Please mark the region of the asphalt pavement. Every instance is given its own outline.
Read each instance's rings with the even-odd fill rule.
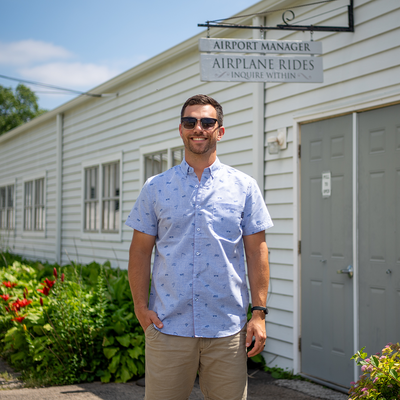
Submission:
[[[22,383],[18,380],[18,375],[0,358],[0,400],[11,400],[107,400],[143,400],[145,391],[143,379],[122,384],[111,383],[105,384],[98,382],[64,386],[57,386],[42,388],[24,388]],[[248,400],[270,400],[274,399],[307,400],[323,399],[334,400],[344,400],[349,397],[344,394],[306,381],[280,380],[275,379],[268,373],[258,370],[249,370]],[[197,380],[188,400],[204,400]],[[8,380],[4,379],[4,371],[8,372]]]

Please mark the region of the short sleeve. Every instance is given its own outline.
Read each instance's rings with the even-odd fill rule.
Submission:
[[[255,180],[252,179],[248,188],[246,197],[246,201],[243,214],[243,218],[242,227],[244,236],[254,234],[272,227],[273,225],[270,215],[260,190]]]
[[[147,181],[143,187],[125,223],[128,226],[134,229],[139,231],[153,236],[157,236],[157,217],[154,210],[154,198],[152,199],[149,186],[149,181]]]

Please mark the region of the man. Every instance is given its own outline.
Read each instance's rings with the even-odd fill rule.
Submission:
[[[254,179],[239,171],[220,163],[215,148],[224,135],[222,107],[216,100],[204,95],[197,95],[188,99],[182,107],[179,131],[185,147],[185,158],[180,165],[149,179],[145,184],[125,224],[134,229],[129,258],[129,277],[136,315],[145,332],[146,340],[146,400],[188,399],[198,372],[204,399],[247,399],[247,378],[246,350],[255,336],[255,345],[247,356],[252,357],[263,350],[266,338],[265,321],[267,292],[269,279],[268,250],[265,241],[265,230],[273,225],[259,189]],[[256,309],[247,325],[248,294],[244,261],[243,242],[245,249],[252,302]],[[148,300],[151,257],[154,245],[156,246],[150,295]]]

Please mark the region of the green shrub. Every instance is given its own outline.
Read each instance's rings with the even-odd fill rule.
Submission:
[[[364,352],[365,346],[352,357],[360,367],[363,373],[357,382],[352,382],[352,386],[349,391],[350,399],[381,399],[385,400],[400,399],[400,347],[399,343],[395,344],[390,343],[382,349],[382,355],[379,353],[370,357]]]
[[[85,266],[73,263],[63,267],[46,263],[30,262],[9,253],[2,253],[0,260],[0,302],[3,303],[0,308],[0,352],[14,368],[23,372],[23,378],[36,384],[69,384],[96,380],[124,382],[136,376],[144,375],[144,333],[134,314],[134,309],[126,271],[111,268],[109,262],[102,265],[94,262]]]

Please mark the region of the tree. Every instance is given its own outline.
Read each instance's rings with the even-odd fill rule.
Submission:
[[[0,85],[0,135],[46,112],[48,110],[40,109],[37,102],[38,98],[32,90],[20,83],[13,92],[12,88],[7,88]]]

